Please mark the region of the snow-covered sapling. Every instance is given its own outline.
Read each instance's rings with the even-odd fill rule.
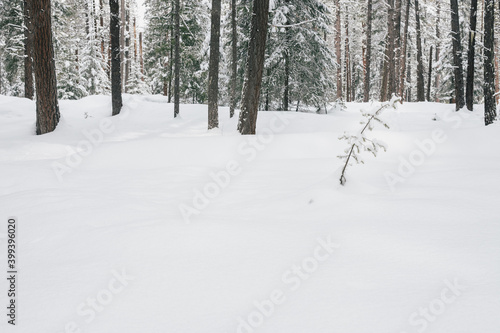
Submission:
[[[373,129],[375,121],[381,124],[388,129],[390,127],[382,120],[379,117],[383,110],[390,107],[395,108],[400,101],[399,97],[394,96],[390,101],[382,103],[380,107],[371,112],[365,112],[361,110],[363,116],[367,118],[367,120],[362,122],[363,127],[356,135],[345,133],[338,138],[341,140],[346,140],[348,143],[348,147],[344,150],[345,154],[341,155],[337,157],[345,161],[345,163],[342,170],[340,178],[340,184],[343,185],[346,183],[345,173],[347,166],[352,164],[352,160],[359,164],[360,163],[365,164],[360,154],[363,151],[367,151],[376,156],[379,150],[382,149],[386,152],[387,146],[383,142],[373,138],[371,139],[367,137],[365,133],[368,129],[370,131]]]

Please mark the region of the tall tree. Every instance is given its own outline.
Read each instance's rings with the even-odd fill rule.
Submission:
[[[418,0],[415,0],[416,25],[416,33],[417,55],[417,101],[425,101],[425,90],[424,75],[423,54],[422,46],[421,31],[420,16],[419,9]]]
[[[210,53],[209,68],[208,91],[208,129],[217,128],[218,126],[218,100],[219,90],[218,86],[219,76],[219,60],[220,56],[219,52],[220,42],[220,24],[221,0],[212,0],[211,17]]]
[[[367,6],[366,39],[366,43],[365,66],[364,90],[363,102],[368,102],[370,97],[370,86],[371,56],[372,48],[371,44],[372,36],[372,0],[367,0]]]
[[[237,42],[238,38],[237,37],[237,26],[236,21],[237,17],[236,0],[231,0],[231,60],[231,76],[230,99],[230,117],[232,118],[234,115],[234,110],[235,112],[237,98],[236,97],[237,71],[237,46],[238,48]]]
[[[463,69],[462,58],[462,50],[460,30],[459,13],[458,0],[450,0],[451,14],[451,31],[453,50],[454,79],[455,89],[455,102],[457,111],[463,108],[465,104],[464,95]]]
[[[34,59],[34,67],[37,97],[36,102],[36,134],[39,135],[54,131],[59,121],[60,117],[57,95],[57,89],[54,52],[52,40],[51,0],[29,0],[28,5],[32,14],[33,21]]]
[[[399,89],[399,96],[404,97],[406,77],[407,71],[406,64],[407,66],[407,59],[408,51],[407,53],[408,45],[408,38],[409,22],[410,6],[411,2],[410,0],[406,0],[405,19],[405,24],[403,36],[403,40],[402,53],[403,58],[401,62],[401,69],[400,73],[401,73]]]
[[[33,69],[33,28],[31,14],[29,7],[28,0],[23,0],[24,24],[24,48],[25,52],[24,57],[24,83],[25,97],[33,100],[34,94]]]
[[[340,0],[335,0],[335,10],[336,14],[335,25],[335,49],[337,72],[336,79],[337,77],[336,96],[337,100],[342,99],[342,77],[341,44],[341,19]]]
[[[428,74],[428,79],[427,86],[426,99],[427,101],[431,101],[430,96],[431,91],[432,73],[432,65],[433,67],[432,61],[433,51],[433,47],[431,44],[430,51],[429,59]]]
[[[253,3],[250,37],[248,51],[248,58],[246,68],[245,80],[242,97],[242,103],[238,126],[238,129],[241,134],[255,134],[260,93],[264,64],[266,45],[267,32],[268,28],[269,4],[269,0],[254,0]]]
[[[175,33],[174,42],[175,46],[174,57],[174,117],[178,117],[180,106],[180,46],[180,0],[174,0],[174,6],[175,4],[174,13],[175,18],[174,21],[174,35]]]
[[[475,64],[475,39],[476,35],[477,13],[477,0],[471,0],[470,15],[469,33],[468,52],[468,58],[466,86],[466,105],[468,110],[473,111],[474,80]]]
[[[494,95],[495,91],[494,81],[495,79],[494,56],[494,0],[485,0],[484,29],[484,86],[485,116],[485,125],[492,124],[496,117],[496,104]]]
[[[116,115],[120,113],[122,106],[122,89],[120,47],[120,19],[119,0],[110,0],[110,25],[111,47],[111,71],[112,115]]]

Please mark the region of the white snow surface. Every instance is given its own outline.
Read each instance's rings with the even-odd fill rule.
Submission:
[[[454,105],[410,102],[381,114],[391,129],[378,126],[366,136],[385,142],[389,149],[375,157],[362,152],[365,164],[348,166],[345,187],[338,180],[346,142],[337,139],[345,132],[356,134],[361,128],[361,111],[380,105],[347,103],[347,110],[322,115],[290,112],[258,112],[257,136],[240,136],[236,130],[238,116],[231,119],[227,108],[220,107],[220,129],[207,131],[207,105],[181,105],[180,118],[173,119],[173,106],[162,96],[125,95],[123,113],[112,118],[110,96],[91,96],[78,101],[60,101],[62,120],[54,133],[35,136],[35,103],[25,99],[0,96],[0,265],[5,274],[7,217],[18,218],[18,284],[16,327],[7,324],[7,279],[0,279],[1,332],[51,333],[72,332],[113,333],[149,332],[239,333],[400,333],[404,332],[495,333],[500,331],[500,219],[498,207],[500,188],[500,124],[483,127],[483,108],[479,104],[474,112],[454,112]],[[187,207],[198,212],[189,216],[180,212]],[[391,186],[386,177],[400,176]],[[212,198],[200,198],[206,189]],[[220,186],[214,182],[213,176],[218,173]],[[94,132],[94,144],[86,137]],[[229,166],[234,174],[222,172]]]

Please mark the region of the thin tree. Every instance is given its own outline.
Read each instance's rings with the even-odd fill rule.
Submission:
[[[175,7],[174,14],[175,18],[174,21],[174,35],[175,33],[174,42],[175,46],[174,55],[174,117],[177,117],[179,113],[180,103],[180,51],[180,0],[174,0]]]
[[[466,105],[468,110],[473,111],[474,80],[475,62],[475,39],[476,35],[477,13],[477,0],[471,0],[470,19],[469,30],[468,53],[467,75],[466,84]]]
[[[421,36],[420,13],[419,14],[418,0],[415,0],[416,25],[416,33],[417,55],[417,101],[425,101],[425,90],[424,75],[423,54]]]
[[[32,14],[33,24],[33,44],[35,80],[37,96],[36,103],[36,134],[39,135],[54,131],[59,121],[60,117],[57,95],[57,87],[55,65],[52,37],[51,8],[51,0],[30,0],[26,2]]]
[[[436,11],[436,40],[435,61],[437,63],[439,63],[440,57],[440,45],[441,33],[440,29],[441,13],[441,3],[439,0],[436,5],[437,6]],[[439,91],[440,85],[440,79],[441,75],[439,70],[437,70],[436,72],[435,83],[435,87],[437,93]],[[435,96],[435,101],[439,103],[439,96],[436,92]]]
[[[495,91],[494,80],[495,80],[494,57],[494,0],[485,0],[484,29],[484,85],[485,115],[485,125],[492,124],[496,117],[496,104],[494,95]]]
[[[262,79],[264,64],[266,39],[267,37],[269,9],[269,0],[254,0],[253,3],[250,38],[248,49],[248,54],[242,98],[242,105],[238,125],[238,129],[241,134],[255,134],[256,128],[257,116]]]
[[[450,0],[451,14],[451,32],[453,43],[453,58],[454,72],[455,94],[455,102],[457,111],[463,108],[465,104],[464,95],[463,69],[462,58],[462,48],[460,36],[459,14],[458,1],[456,0]]]
[[[387,33],[385,49],[383,73],[381,88],[380,100],[385,101],[391,98],[391,96],[395,91],[395,82],[394,69],[394,28],[394,0],[387,0]]]
[[[122,87],[121,74],[120,41],[120,19],[119,0],[110,0],[110,25],[111,47],[111,82],[112,104],[112,116],[116,115],[120,113],[122,106]]]
[[[24,83],[25,97],[33,100],[34,94],[33,69],[33,28],[31,15],[29,7],[28,0],[23,0],[24,32],[24,53],[25,51],[24,60]]]
[[[220,40],[220,24],[221,0],[212,0],[211,17],[211,26],[210,49],[209,67],[208,90],[208,129],[217,128],[218,126],[218,92],[219,64],[219,60],[220,56],[219,52]]]
[[[336,17],[335,24],[335,51],[337,70],[336,98],[338,100],[342,98],[342,78],[341,45],[341,21],[340,4],[340,0],[335,0]]]
[[[431,91],[432,73],[432,68],[433,64],[432,61],[433,51],[433,47],[431,44],[430,51],[429,60],[428,75],[427,90],[426,95],[426,99],[427,101],[431,101],[430,96]]]
[[[366,34],[366,44],[365,67],[364,90],[364,94],[363,101],[368,103],[370,96],[370,82],[371,60],[371,50],[372,28],[372,0],[367,0],[367,11]]]
[[[231,5],[231,47],[232,57],[231,70],[230,105],[230,117],[233,118],[237,100],[236,95],[237,71],[237,61],[238,63],[237,54],[237,26],[236,22],[237,16],[236,4],[236,0],[232,0]]]
[[[401,73],[399,89],[399,95],[403,98],[400,100],[404,101],[404,96],[406,77],[407,71],[406,67],[407,63],[407,54],[408,38],[410,6],[411,1],[407,0],[406,4],[405,17],[405,26],[403,36],[403,45],[402,54],[403,58],[401,61],[401,68],[400,73]]]

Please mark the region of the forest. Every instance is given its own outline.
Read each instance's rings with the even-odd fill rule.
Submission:
[[[265,51],[258,103],[259,110],[301,111],[325,113],[330,105],[354,101],[389,100],[392,95],[400,96],[404,101],[431,101],[456,104],[457,110],[465,107],[471,111],[475,102],[488,104],[486,122],[490,124],[496,115],[492,100],[494,94],[496,106],[499,91],[498,48],[499,25],[494,19],[495,2],[488,0],[447,1],[423,0],[355,1],[333,0],[273,0],[269,7],[267,33],[264,37]],[[184,102],[230,106],[232,110],[241,106],[250,39],[252,1],[210,1],[118,0],[119,47],[121,92],[132,94],[161,94]],[[47,2],[51,8],[57,99],[79,99],[86,96],[111,93],[112,42],[110,36],[110,6],[107,0],[54,0]],[[3,2],[0,11],[0,95],[34,97],[33,64],[33,32],[28,6],[31,1],[13,0]],[[215,74],[212,86],[208,84],[211,70]]]

